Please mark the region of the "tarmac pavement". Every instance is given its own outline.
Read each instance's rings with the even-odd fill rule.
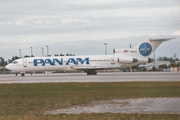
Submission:
[[[86,73],[62,73],[44,74],[31,74],[33,75],[27,74],[23,77],[19,76],[21,75],[15,76],[15,74],[1,74],[0,77],[0,84],[5,83],[40,83],[59,82],[121,82],[140,81],[180,81],[180,72],[106,72],[102,73],[98,73],[98,75],[86,75]]]

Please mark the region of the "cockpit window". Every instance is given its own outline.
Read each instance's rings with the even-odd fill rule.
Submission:
[[[18,61],[14,61],[11,63],[16,64],[18,63]]]

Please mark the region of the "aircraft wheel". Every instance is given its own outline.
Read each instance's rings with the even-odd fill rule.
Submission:
[[[21,76],[25,76],[25,73],[21,73]]]
[[[97,75],[97,72],[95,71],[87,71],[87,75]]]
[[[97,75],[97,72],[93,72],[95,73],[92,73],[92,75]]]
[[[87,75],[91,75],[91,72],[89,71],[87,71]]]

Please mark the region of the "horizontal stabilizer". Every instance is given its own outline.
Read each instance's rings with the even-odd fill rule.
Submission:
[[[163,38],[157,39],[159,38],[150,38],[150,41],[161,41],[162,42],[167,41],[172,39],[176,39],[174,38]]]

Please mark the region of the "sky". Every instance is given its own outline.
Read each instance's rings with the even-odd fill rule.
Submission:
[[[108,54],[113,54],[113,48],[129,48],[129,44],[132,44],[132,48],[141,42],[147,37],[176,37],[176,39],[162,44],[156,51],[156,56],[164,56],[173,57],[175,53],[179,59],[180,57],[180,0],[147,0],[149,1],[141,0],[45,0],[1,0],[0,9],[0,57],[2,57],[6,60],[12,58],[12,56],[20,56],[19,48],[22,55],[31,55],[31,51],[30,47],[32,47],[34,56],[42,56],[42,47],[47,55],[46,46],[49,45],[49,51],[50,55],[71,53],[77,55],[100,55],[104,54],[104,47],[103,43],[108,43],[107,47],[108,49]]]

